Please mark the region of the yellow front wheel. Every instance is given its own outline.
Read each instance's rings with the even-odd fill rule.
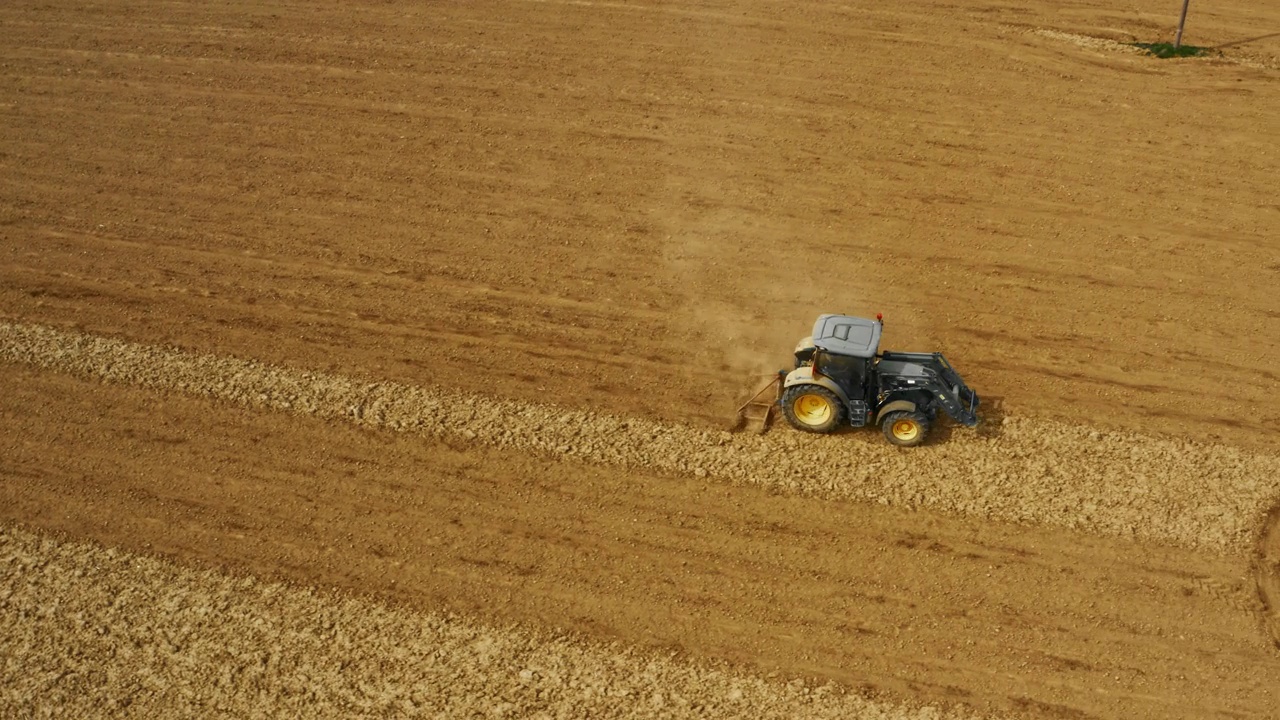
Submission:
[[[907,411],[898,411],[887,414],[881,421],[881,426],[887,440],[892,444],[905,447],[915,446],[924,442],[928,434],[929,428],[929,418],[922,413]]]
[[[789,422],[798,429],[809,432],[822,433],[829,433],[838,427],[843,417],[843,405],[837,396],[826,388],[816,385],[798,385],[787,389],[783,394],[782,403],[784,414]]]

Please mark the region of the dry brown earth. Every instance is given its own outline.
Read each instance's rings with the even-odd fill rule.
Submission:
[[[94,5],[16,0],[0,5],[0,492],[5,577],[0,585],[1,715],[124,713],[203,715],[210,702],[344,713],[495,711],[572,716],[767,712],[779,717],[864,712],[930,717],[921,704],[965,702],[982,711],[1037,717],[1273,717],[1280,702],[1280,531],[1263,523],[1280,483],[1274,431],[1280,420],[1280,209],[1274,192],[1280,134],[1280,5],[1230,0],[1193,10],[1188,41],[1221,49],[1211,58],[1160,62],[1116,43],[1168,39],[1177,4],[1154,0],[874,4],[732,0],[195,3],[130,0]],[[776,369],[817,311],[886,312],[891,347],[944,350],[980,393],[1005,399],[1009,422],[902,454],[863,432],[825,438],[720,434],[753,373]],[[533,656],[582,682],[530,696],[517,667]],[[347,645],[325,646],[309,612],[352,623]],[[609,696],[631,673],[650,705]],[[834,693],[820,698],[785,682],[802,676]],[[300,587],[202,574],[209,567]]]
[[[1216,59],[1171,62],[1075,45],[1034,30],[1151,41],[1166,37],[1173,18],[1166,2],[865,5],[704,0],[700,2],[509,2],[344,4],[116,2],[94,6],[16,1],[0,7],[0,112],[7,130],[0,153],[0,310],[7,317],[311,368],[716,427],[731,412],[746,375],[782,365],[787,350],[819,310],[887,313],[891,346],[946,351],[975,386],[1021,413],[1256,446],[1280,420],[1277,207],[1274,188],[1280,132],[1279,71]],[[1280,8],[1233,0],[1196,14],[1189,39],[1239,57],[1280,57]]]
[[[1264,632],[1265,615],[1249,558],[1124,540],[781,493],[760,484],[734,486],[708,479],[584,463],[588,459],[494,447],[445,432],[436,439],[283,413],[244,412],[243,405],[97,382],[10,365],[1,389],[12,404],[4,414],[0,506],[7,521],[98,540],[114,547],[300,583],[339,588],[430,611],[450,610],[489,624],[513,621],[568,629],[645,648],[733,662],[738,667],[828,681],[889,701],[962,703],[1000,713],[1165,718],[1256,712],[1271,705],[1280,682],[1280,658]]]

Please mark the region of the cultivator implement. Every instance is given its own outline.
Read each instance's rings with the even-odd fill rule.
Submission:
[[[763,433],[767,430],[781,395],[782,386],[785,374],[779,373],[766,376],[770,379],[754,393],[751,398],[738,409],[737,418],[737,427],[742,429],[753,428],[759,433]]]

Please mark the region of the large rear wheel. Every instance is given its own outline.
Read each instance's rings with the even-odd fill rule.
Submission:
[[[784,415],[792,426],[803,431],[818,433],[829,433],[839,427],[844,415],[843,405],[835,394],[829,390],[817,385],[797,385],[786,389],[783,394],[782,405]]]
[[[896,411],[888,414],[881,420],[881,428],[887,440],[892,444],[904,447],[910,447],[922,444],[927,437],[930,427],[929,417],[921,412],[907,411]]]

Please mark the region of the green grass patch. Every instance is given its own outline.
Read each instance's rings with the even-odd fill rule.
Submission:
[[[1194,57],[1206,55],[1210,52],[1210,48],[1189,45],[1185,45],[1175,48],[1173,43],[1160,42],[1158,43],[1131,43],[1132,46],[1142,49],[1159,58]]]

